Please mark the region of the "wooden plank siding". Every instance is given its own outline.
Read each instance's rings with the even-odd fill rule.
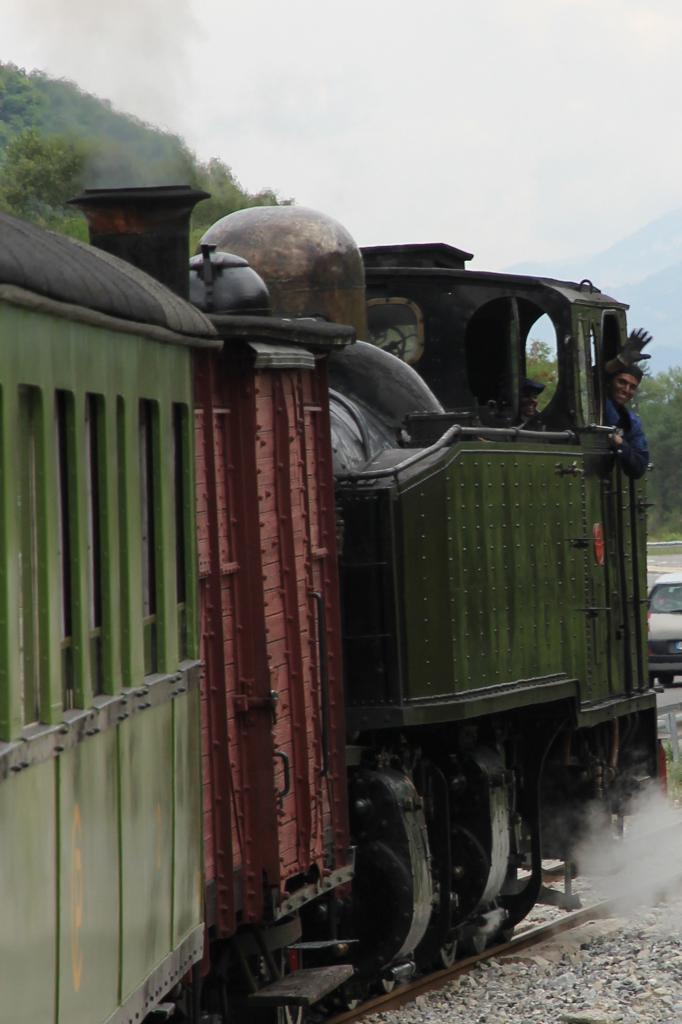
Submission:
[[[301,885],[321,879],[330,868],[330,856],[336,867],[347,862],[347,829],[343,756],[344,732],[336,574],[335,515],[328,418],[319,394],[327,395],[323,370],[271,367],[255,369],[249,361],[227,353],[197,357],[197,503],[201,606],[202,658],[206,666],[203,693],[203,759],[206,790],[204,832],[207,880],[215,886],[218,930],[228,936],[242,923],[263,921],[267,900],[282,901]],[[330,688],[329,769],[324,774],[322,678]],[[320,672],[319,596],[324,595],[327,658],[324,672]]]

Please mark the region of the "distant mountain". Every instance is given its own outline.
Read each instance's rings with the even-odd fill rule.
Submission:
[[[597,253],[579,258],[554,261],[520,263],[508,268],[511,272],[555,277],[567,280],[581,279],[587,277],[603,290],[603,282],[608,281],[621,285],[638,282],[677,263],[682,263],[682,207],[658,218],[606,249]]]
[[[682,366],[682,207],[656,219],[605,250],[579,259],[520,263],[508,268],[510,272],[572,280],[588,278],[603,291],[630,305],[628,319],[631,326],[643,326],[652,332],[654,339],[651,349],[652,358],[650,364],[652,371],[658,372],[672,366]]]
[[[628,321],[631,326],[643,326],[652,332],[654,340],[649,347],[652,356],[650,367],[653,372],[658,372],[672,366],[682,366],[682,260],[636,283],[607,289],[629,304]]]

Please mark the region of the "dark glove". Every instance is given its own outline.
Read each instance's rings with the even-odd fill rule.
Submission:
[[[650,354],[641,350],[653,340],[651,334],[644,329],[638,328],[631,332],[621,352],[613,359],[607,362],[605,368],[608,373],[625,372],[639,362],[651,358]]]

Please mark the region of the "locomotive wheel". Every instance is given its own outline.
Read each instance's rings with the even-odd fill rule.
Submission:
[[[460,899],[460,912],[464,915],[475,908],[485,888],[490,869],[489,857],[477,836],[467,828],[457,825],[452,830],[453,861],[461,873],[453,886]]]

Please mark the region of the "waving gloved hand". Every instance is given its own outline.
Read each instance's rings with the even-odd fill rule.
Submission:
[[[615,358],[608,361],[605,368],[609,374],[626,372],[635,366],[641,375],[641,368],[637,367],[638,363],[652,357],[641,350],[652,341],[652,335],[643,328],[637,328],[630,333],[621,351]]]

